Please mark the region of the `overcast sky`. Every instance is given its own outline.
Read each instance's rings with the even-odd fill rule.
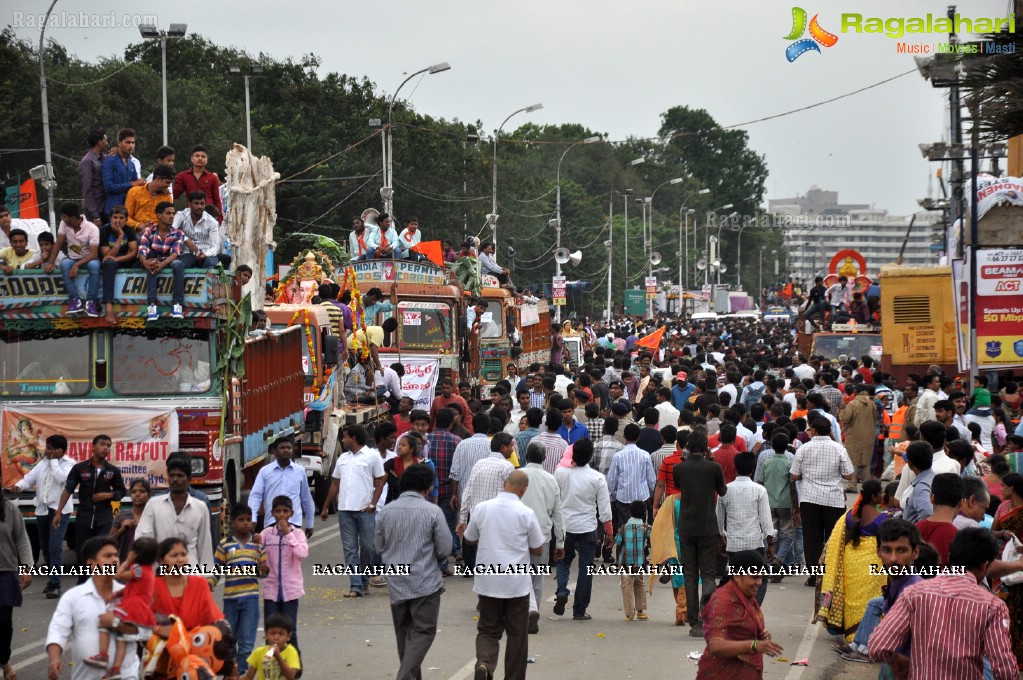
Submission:
[[[915,68],[912,56],[896,53],[897,40],[882,36],[839,32],[842,11],[878,17],[944,15],[946,3],[900,0],[754,2],[673,0],[516,0],[504,2],[457,0],[363,2],[312,0],[296,3],[179,0],[165,5],[128,4],[109,0],[59,0],[54,12],[109,14],[124,22],[127,12],[156,13],[162,28],[178,21],[214,42],[281,59],[313,52],[322,59],[321,76],[331,71],[372,79],[383,92],[391,93],[408,73],[445,60],[453,69],[409,84],[402,92],[420,112],[467,121],[482,120],[488,133],[514,110],[542,101],[543,110],[513,118],[509,129],[528,120],[540,124],[580,123],[615,140],[657,134],[660,113],[677,104],[706,109],[721,125],[732,125],[804,107],[875,83]],[[947,91],[934,89],[915,72],[892,82],[821,107],[745,127],[753,149],[767,157],[767,199],[803,194],[812,184],[838,192],[841,202],[870,203],[900,215],[915,211],[936,166],[921,159],[917,143],[937,141],[947,134]],[[124,46],[140,39],[136,28],[86,29],[55,26],[46,33],[83,59],[123,55]],[[798,2],[811,15],[820,10],[820,25],[840,37],[836,46],[786,62],[792,7]],[[0,23],[16,23],[16,12],[45,12],[48,1],[4,0]],[[1006,16],[1009,0],[972,0],[961,10],[969,16]],[[19,36],[38,42],[38,28],[14,27]],[[941,35],[907,36],[928,43],[944,40]]]

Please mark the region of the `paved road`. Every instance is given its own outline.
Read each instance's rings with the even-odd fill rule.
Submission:
[[[670,586],[657,585],[649,603],[650,622],[624,622],[618,577],[597,577],[590,611],[593,621],[578,622],[568,619],[559,619],[551,613],[555,580],[551,577],[546,584],[540,635],[530,636],[530,654],[537,661],[529,666],[530,677],[575,680],[643,678],[662,674],[666,677],[694,678],[696,662],[688,659],[689,653],[703,651],[703,641],[688,637],[688,627],[674,627],[674,605]],[[340,563],[341,551],[334,518],[326,523],[318,523],[305,568],[307,593],[300,606],[299,624],[306,667],[305,679],[384,680],[394,677],[398,665],[386,590],[375,589],[363,599],[343,599],[348,584],[344,577],[311,576],[313,563]],[[843,662],[831,649],[832,639],[817,626],[807,626],[813,591],[794,577],[770,587],[764,607],[768,628],[789,660],[810,658],[806,668],[768,659],[765,677],[772,680],[874,680],[878,666]],[[424,680],[463,680],[472,676],[476,611],[471,579],[455,577],[446,580],[438,635],[423,671]],[[15,611],[14,655],[12,661],[20,680],[46,680],[44,643],[48,621],[56,602],[42,598],[43,579],[37,578],[25,597],[25,605]],[[74,579],[66,578],[65,588],[71,587]]]

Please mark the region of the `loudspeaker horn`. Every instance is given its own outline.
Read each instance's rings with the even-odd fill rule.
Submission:
[[[567,248],[562,248],[555,249],[554,257],[555,261],[559,264],[567,264],[570,258],[570,253]]]
[[[573,266],[578,266],[583,256],[580,250],[578,250],[570,254],[568,259],[569,263]]]
[[[700,258],[696,263],[696,268],[701,271],[707,270],[708,263],[705,258]]]
[[[652,252],[649,259],[651,265],[656,266],[660,264],[662,260],[662,258],[659,252]]]
[[[721,273],[725,273],[728,269],[726,264],[722,263],[721,263],[718,269]]]

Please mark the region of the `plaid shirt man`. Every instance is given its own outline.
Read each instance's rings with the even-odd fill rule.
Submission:
[[[623,444],[613,435],[604,435],[601,439],[594,442],[594,451],[590,466],[606,476],[610,467],[613,456],[623,448]]]
[[[589,437],[592,441],[597,442],[602,438],[603,434],[604,418],[594,418],[588,419],[585,425],[589,433]]]
[[[448,483],[456,448],[462,440],[458,437],[446,430],[437,430],[427,434],[423,455],[434,461],[440,492],[439,496],[440,500],[450,498]]]
[[[158,224],[144,230],[139,240],[139,255],[148,258],[155,254],[155,259],[162,260],[172,254],[180,256],[185,236],[184,232],[171,226],[166,236],[160,234]]]
[[[454,450],[448,479],[456,481],[460,484],[460,496],[464,496],[464,488],[470,477],[472,470],[476,463],[490,456],[492,452],[490,446],[490,441],[486,434],[476,434],[459,442]]]
[[[830,406],[832,415],[838,414],[845,404],[843,396],[840,390],[831,385],[826,385],[818,387],[811,391],[811,393],[815,392],[820,394],[826,399]]]
[[[466,524],[473,509],[480,503],[495,498],[503,490],[505,482],[515,467],[499,452],[492,452],[490,456],[476,463],[473,467],[471,473],[463,491],[459,511],[459,524]]]
[[[544,409],[546,401],[546,396],[542,389],[537,390],[535,388],[529,391],[530,407]]]

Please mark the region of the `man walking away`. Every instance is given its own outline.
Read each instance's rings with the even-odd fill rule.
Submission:
[[[505,660],[504,676],[505,680],[525,680],[528,651],[528,620],[529,594],[532,586],[529,574],[496,573],[476,575],[473,590],[479,595],[479,614],[476,643],[477,664],[473,680],[491,680],[497,663],[501,634],[506,633],[508,638]],[[517,469],[508,476],[503,491],[495,498],[481,503],[475,508],[463,537],[465,541],[478,543],[478,563],[514,570],[517,565],[530,565],[530,555],[540,555],[544,544],[544,537],[534,512],[520,501],[529,486],[529,475]]]
[[[388,580],[392,616],[400,662],[396,680],[422,680],[421,667],[436,635],[441,595],[444,591],[442,574],[436,567],[438,560],[445,560],[451,551],[452,538],[443,513],[438,506],[428,500],[435,482],[434,471],[427,464],[415,464],[404,470],[399,480],[400,497],[386,505],[377,521],[375,531],[375,548],[384,565],[410,565],[408,575],[392,574]]]

